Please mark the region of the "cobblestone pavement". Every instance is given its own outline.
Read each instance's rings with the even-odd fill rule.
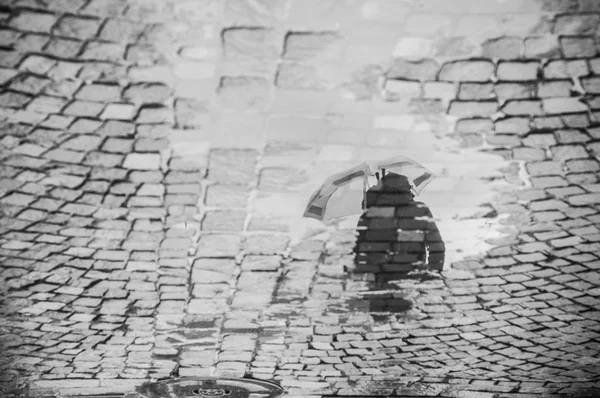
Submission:
[[[0,0],[0,223],[2,379],[6,385],[24,379],[34,389],[72,393],[126,392],[146,380],[173,376],[242,375],[279,381],[293,397],[327,394],[395,394],[466,397],[593,396],[599,390],[600,198],[600,114],[599,1],[587,0]],[[368,278],[351,277],[354,220],[328,227],[299,218],[302,206],[323,177],[366,158],[382,157],[399,152],[419,160],[439,175],[419,198],[431,208],[449,251],[444,273],[427,281],[405,280],[386,296],[410,301],[410,311],[369,313]]]

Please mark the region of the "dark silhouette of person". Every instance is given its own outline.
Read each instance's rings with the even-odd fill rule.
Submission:
[[[384,175],[379,179],[378,183],[367,191],[366,196],[365,210],[359,221],[357,228],[358,234],[355,250],[355,264],[354,273],[375,273],[378,287],[391,280],[407,278],[409,273],[419,270],[441,271],[444,265],[445,247],[430,210],[424,203],[415,201],[411,184],[406,176],[383,171]]]

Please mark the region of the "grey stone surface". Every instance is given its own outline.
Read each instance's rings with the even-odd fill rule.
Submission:
[[[0,249],[0,394],[30,387],[70,394],[125,392],[150,379],[174,376],[246,375],[279,381],[292,396],[387,394],[433,396],[594,396],[598,390],[598,255],[600,251],[598,105],[600,63],[597,57],[598,6],[593,0],[361,2],[326,0],[161,2],[141,0],[60,0],[47,2],[0,0]],[[390,156],[399,152],[425,160],[439,177],[429,188],[448,230],[446,246],[458,252],[441,273],[424,280],[402,280],[390,291],[369,291],[376,274],[352,274],[353,226],[304,225],[300,215],[311,190],[328,175],[366,159]],[[488,198],[458,188],[476,179],[487,185]],[[454,207],[466,212],[452,218]]]

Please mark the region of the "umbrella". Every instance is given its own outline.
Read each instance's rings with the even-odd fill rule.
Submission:
[[[368,164],[364,162],[348,170],[336,174],[329,177],[311,197],[305,210],[304,217],[314,218],[323,221],[334,219],[362,212],[362,203],[367,185],[367,177],[372,174]]]
[[[312,218],[323,221],[327,221],[364,212],[365,194],[369,186],[369,178],[373,176],[379,177],[387,171],[407,176],[413,186],[413,190],[418,194],[424,186],[428,184],[432,178],[432,173],[414,160],[403,156],[398,156],[382,161],[376,161],[364,162],[348,170],[330,176],[311,197],[304,213],[304,217]]]

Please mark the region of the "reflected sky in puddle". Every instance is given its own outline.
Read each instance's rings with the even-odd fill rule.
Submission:
[[[450,269],[450,264],[481,257],[494,246],[494,242],[513,232],[503,224],[503,215],[498,216],[491,205],[499,194],[520,188],[504,180],[504,172],[510,163],[499,156],[474,149],[458,148],[458,143],[452,139],[435,139],[445,145],[433,150],[410,151],[405,148],[369,148],[366,159],[384,159],[392,155],[404,155],[412,158],[431,170],[436,177],[415,199],[426,204],[432,212],[446,246],[446,260],[443,275],[451,274],[462,279],[470,276],[468,271]],[[405,323],[418,320],[427,316],[418,309],[440,301],[439,292],[446,289],[443,279],[440,275],[422,278],[423,274],[412,279],[400,276],[386,284],[373,282],[352,280],[350,275],[345,274],[345,292],[340,297],[329,299],[324,309],[325,314],[339,316],[341,322],[346,323],[358,322],[366,316],[377,323],[393,321]],[[326,225],[319,221],[300,217],[312,192],[321,185],[329,175],[353,166],[364,160],[356,150],[353,157],[336,162],[326,162],[325,157],[304,167],[305,182],[291,186],[286,194],[258,193],[255,203],[257,212],[275,214],[288,220],[293,245],[309,239],[327,242],[329,255],[342,247],[352,247],[359,214]],[[328,154],[335,151],[322,147]],[[304,308],[311,303],[303,302]]]
[[[393,150],[381,149],[379,157],[376,151],[370,151],[370,157],[383,159],[391,153],[400,154],[411,157],[431,170],[436,177],[415,199],[426,204],[432,212],[446,245],[446,270],[449,264],[483,254],[493,246],[490,241],[506,236],[507,229],[502,225],[502,216],[497,217],[490,205],[496,195],[519,187],[503,181],[501,170],[509,164],[499,156],[470,149],[450,148],[444,151],[430,151],[426,153],[414,153],[401,149]],[[290,189],[286,194],[258,193],[255,203],[257,213],[275,214],[288,220],[293,243],[322,234],[322,239],[327,240],[330,233],[337,229],[351,229],[355,227],[360,215],[351,216],[327,225],[315,220],[300,218],[311,194],[329,175],[359,163],[361,159],[357,158],[350,162],[322,165],[317,163],[305,168],[306,182]]]
[[[302,218],[305,207],[311,195],[322,183],[330,175],[352,167],[365,160],[380,160],[399,155],[408,156],[431,170],[436,178],[416,198],[430,208],[446,244],[446,270],[451,263],[482,254],[494,246],[486,242],[505,236],[506,231],[502,226],[501,217],[488,217],[492,211],[489,205],[495,196],[505,191],[510,191],[519,187],[505,181],[503,171],[516,166],[497,155],[470,148],[460,148],[458,141],[445,135],[440,126],[424,122],[419,125],[417,134],[407,133],[408,125],[398,125],[393,129],[395,123],[407,123],[403,118],[380,116],[379,131],[376,124],[369,136],[387,133],[385,142],[376,141],[377,146],[354,145],[307,141],[269,142],[265,151],[259,162],[259,169],[277,169],[281,180],[275,187],[260,183],[251,201],[251,207],[256,218],[264,216],[275,219],[280,226],[291,233],[292,244],[324,232],[355,227],[359,214],[339,220],[334,225],[327,225],[315,220]],[[183,158],[197,157],[199,150],[184,139],[171,138],[174,154]],[[451,131],[452,118],[446,116],[446,130]],[[204,153],[210,149],[210,143],[205,143]]]

